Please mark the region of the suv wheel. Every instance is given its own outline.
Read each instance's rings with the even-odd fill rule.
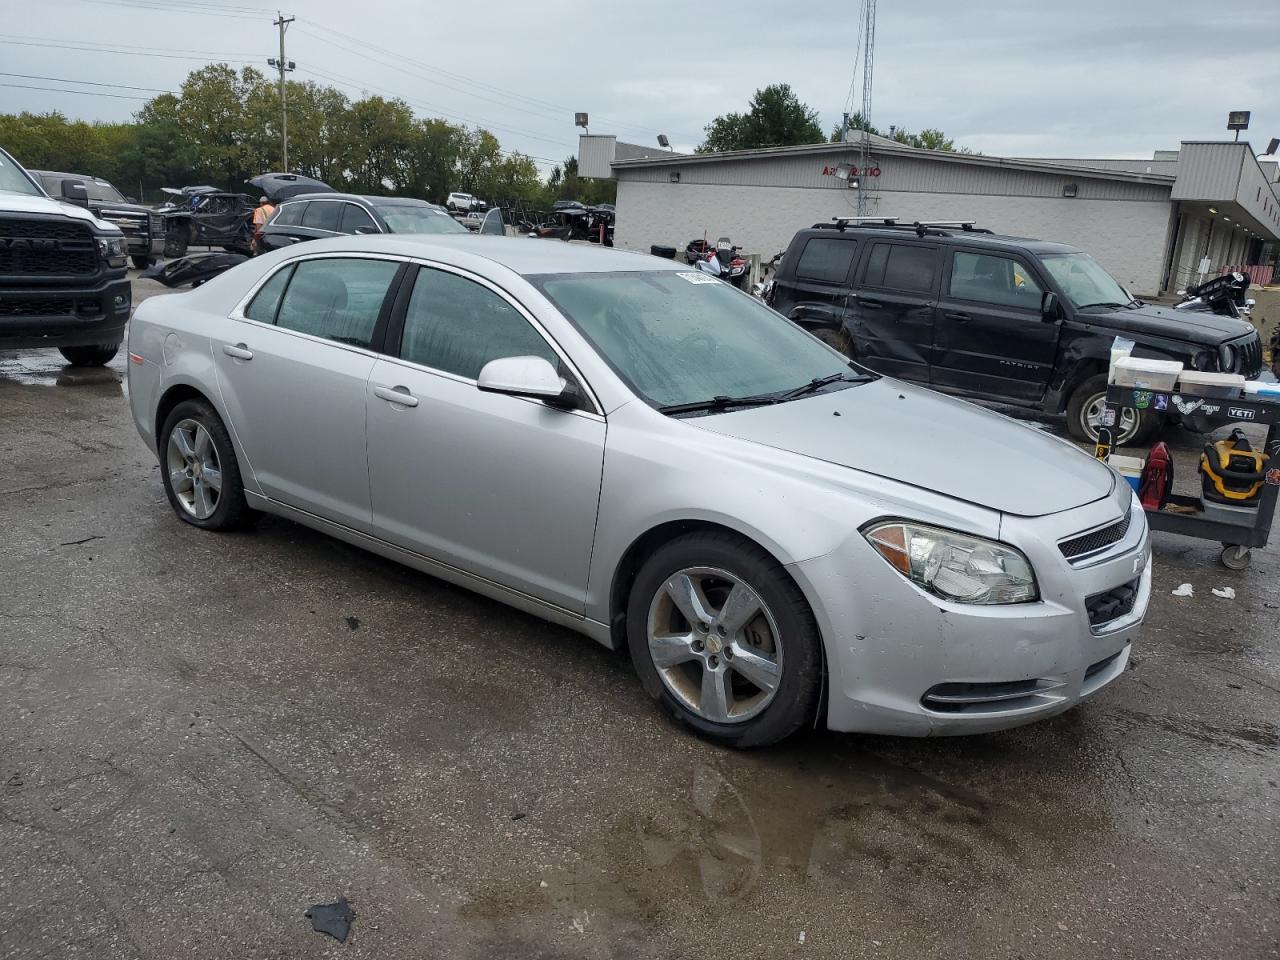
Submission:
[[[817,338],[846,356],[852,356],[851,339],[847,330],[843,327],[839,328],[822,327],[811,331]]]
[[[631,657],[644,688],[672,718],[709,740],[735,747],[761,746],[780,741],[814,719],[821,691],[822,659],[819,632],[811,611],[798,587],[772,557],[755,545],[730,533],[691,533],[665,544],[646,561],[638,574],[628,602],[627,633]]]
[[[253,517],[246,501],[233,445],[224,424],[211,406],[203,400],[189,400],[178,404],[169,414],[160,433],[160,443],[162,481],[167,498],[179,518],[202,529],[225,531],[245,526]]]
[[[1099,374],[1087,380],[1078,387],[1070,398],[1067,407],[1067,427],[1072,436],[1080,440],[1096,442],[1105,407],[1105,397],[1107,389],[1107,375]],[[1159,425],[1159,417],[1152,411],[1121,407],[1119,420],[1113,439],[1114,446],[1137,445],[1147,440]]]
[[[63,347],[58,350],[71,366],[82,367],[103,366],[112,360],[118,352],[119,343],[113,344],[67,347]]]

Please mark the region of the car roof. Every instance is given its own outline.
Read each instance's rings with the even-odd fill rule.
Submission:
[[[44,170],[28,170],[32,175],[41,176],[47,176],[68,178],[73,179],[88,180],[100,183],[110,183],[103,178],[90,175]]]
[[[435,209],[440,209],[439,205],[416,198],[376,196],[348,194],[329,191],[324,191],[297,195],[281,200],[278,205],[288,204],[300,201],[307,201],[315,199],[338,200],[361,202],[371,205],[379,205],[426,206]]]
[[[1081,249],[1067,244],[1044,240],[991,233],[975,230],[931,229],[923,238],[909,228],[909,224],[899,228],[869,227],[851,227],[842,231],[826,226],[809,228],[800,232],[810,237],[842,237],[852,239],[871,237],[878,239],[888,239],[934,243],[951,242],[974,246],[986,246],[1013,252],[1026,250],[1037,254],[1081,253]]]
[[[433,259],[464,266],[469,259],[478,258],[492,262],[522,276],[568,273],[591,273],[689,270],[689,266],[649,255],[586,243],[570,243],[521,237],[482,236],[469,234],[386,234],[374,236],[348,236],[307,242],[305,253],[334,252],[356,253],[364,252]]]

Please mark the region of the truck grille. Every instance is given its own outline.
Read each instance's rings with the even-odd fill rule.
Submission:
[[[1132,515],[1131,510],[1119,520],[1109,525],[1067,540],[1061,541],[1059,545],[1063,556],[1069,561],[1078,560],[1100,551],[1124,538],[1130,526]]]
[[[5,218],[0,220],[0,275],[93,275],[97,270],[97,255],[95,238],[87,225],[39,219],[28,220]]]
[[[1126,615],[1132,611],[1135,605],[1140,583],[1138,578],[1127,583],[1087,598],[1085,602],[1090,624],[1095,627],[1103,625]]]
[[[1250,336],[1232,343],[1237,355],[1231,372],[1239,373],[1250,379],[1255,378],[1262,369],[1263,363],[1261,341],[1259,336],[1256,332]]]
[[[11,316],[21,317],[40,316],[66,316],[77,315],[77,300],[67,297],[32,297],[10,296],[0,292],[0,317]],[[100,304],[92,300],[81,300],[80,315],[93,315],[101,312]]]

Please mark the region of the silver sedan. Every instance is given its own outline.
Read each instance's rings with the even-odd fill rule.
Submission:
[[[731,286],[668,261],[612,250],[503,237],[342,237],[256,258],[188,293],[149,300],[139,308],[129,328],[129,399],[138,430],[160,459],[165,492],[179,519],[210,531],[236,528],[257,511],[276,513],[629,651],[644,690],[679,722],[716,741],[741,747],[775,742],[806,725],[905,735],[969,733],[1010,727],[1060,713],[1121,674],[1150,595],[1150,555],[1145,518],[1124,480],[1071,445],[976,407],[869,373]]]

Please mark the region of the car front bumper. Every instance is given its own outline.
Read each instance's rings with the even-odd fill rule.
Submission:
[[[829,678],[827,724],[833,730],[916,736],[971,734],[1011,728],[1061,713],[1101,689],[1124,672],[1152,592],[1149,532],[1140,506],[1135,505],[1126,537],[1084,563],[1069,564],[1058,548],[1059,541],[1114,520],[1118,509],[1113,497],[1083,508],[1044,518],[1005,518],[1001,539],[1023,549],[1035,569],[1042,599],[1034,603],[1000,606],[952,604],[928,593],[903,578],[857,534],[831,554],[794,564],[788,568],[811,599],[824,640]],[[1091,624],[1085,600],[1130,584],[1137,592],[1127,613],[1099,626]]]
[[[0,349],[80,346],[119,343],[132,306],[130,281],[122,277],[84,286],[0,286]]]

